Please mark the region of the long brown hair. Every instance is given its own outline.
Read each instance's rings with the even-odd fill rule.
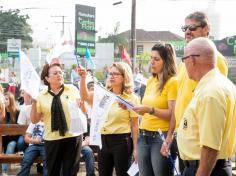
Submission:
[[[16,104],[14,96],[11,92],[8,92],[4,93],[4,96],[7,96],[9,99],[9,103],[8,107],[5,108],[8,109],[8,110],[10,114],[10,119],[11,123],[15,123],[16,121],[16,115],[17,111]]]
[[[162,78],[158,78],[160,82],[160,84],[158,88],[158,89],[161,93],[166,83],[169,79],[170,78],[176,75],[177,73],[176,57],[175,52],[172,45],[168,43],[159,42],[152,47],[152,51],[157,51],[161,57],[164,63],[163,67],[163,71]],[[156,76],[155,74],[154,76]]]

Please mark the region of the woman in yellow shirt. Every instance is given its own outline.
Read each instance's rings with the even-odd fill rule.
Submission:
[[[168,158],[162,156],[160,152],[162,144],[162,140],[158,132],[158,128],[166,135],[169,127],[169,123],[173,112],[175,101],[177,93],[177,80],[175,76],[177,71],[175,59],[175,54],[173,49],[171,45],[159,42],[152,47],[151,56],[151,70],[153,75],[149,78],[141,106],[136,106],[133,110],[137,112],[138,114],[143,115],[141,123],[139,129],[139,134],[137,150],[138,162],[139,167],[140,175],[145,176],[169,176],[174,175],[174,170],[172,165]],[[172,149],[171,154],[175,153]],[[172,157],[175,159],[176,155]]]
[[[109,110],[108,114],[105,119],[105,121],[101,130],[102,148],[99,154],[98,160],[99,172],[99,176],[112,176],[113,169],[115,166],[116,176],[128,176],[127,171],[129,169],[132,153],[135,160],[136,158],[136,149],[138,130],[138,115],[134,112],[126,109],[122,109],[119,105],[119,103],[115,101]],[[133,78],[131,69],[129,65],[122,62],[118,62],[113,64],[109,71],[109,75],[107,84],[107,88],[115,94],[120,96],[130,102],[134,104],[139,103],[139,99],[133,92]],[[94,93],[88,93],[86,86],[86,72],[84,68],[79,68],[79,73],[81,77],[80,84],[81,99],[86,101],[92,105]]]
[[[79,90],[75,87],[64,83],[62,67],[59,63],[54,63],[50,65],[45,65],[42,76],[44,82],[47,87],[41,91],[37,99],[32,102],[31,114],[30,115],[32,123],[36,123],[40,121],[43,116],[45,132],[44,133],[44,142],[46,154],[46,165],[48,173],[48,176],[57,176],[62,175],[69,176],[73,176],[77,175],[77,161],[78,153],[80,156],[80,151],[82,140],[82,134],[78,133],[71,133],[71,128],[74,118],[71,117],[71,109],[70,104],[78,102],[80,97]],[[79,111],[79,105],[78,108]]]

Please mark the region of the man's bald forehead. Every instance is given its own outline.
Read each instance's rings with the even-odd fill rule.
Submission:
[[[199,52],[196,54],[202,54],[215,57],[214,54],[215,56],[217,49],[216,51],[216,47],[215,44],[209,39],[204,37],[201,37],[194,39],[188,43],[186,47],[186,51],[192,50],[190,51],[195,51]]]

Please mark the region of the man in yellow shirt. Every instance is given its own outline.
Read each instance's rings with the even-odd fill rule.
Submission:
[[[166,140],[167,146],[166,151],[164,146],[163,146],[161,151],[163,155],[168,155],[169,147],[171,144],[173,139],[173,135],[175,128],[178,129],[179,125],[180,122],[187,107],[193,96],[194,89],[195,89],[197,85],[196,81],[190,79],[187,74],[186,68],[184,63],[180,63],[178,70],[178,92],[175,107],[175,113],[172,113],[176,116],[171,118],[169,130],[168,129],[168,134]],[[199,12],[195,12],[190,14],[185,18],[185,25],[181,28],[185,35],[185,39],[187,43],[194,39],[199,37],[203,37],[208,38],[208,37],[210,30],[209,22],[207,17],[205,13]],[[220,71],[223,75],[227,76],[228,72],[227,62],[223,55],[221,53],[217,52],[217,66]],[[180,171],[182,172],[184,167],[182,162],[183,161],[179,160]]]
[[[181,158],[184,160],[185,167],[183,175],[188,176],[231,176],[232,174],[231,165],[229,159],[235,152],[236,144],[236,90],[235,86],[231,81],[221,74],[216,66],[217,54],[216,48],[213,42],[206,38],[201,37],[193,40],[186,46],[184,57],[181,59],[184,61],[189,78],[199,83],[194,90],[193,97],[185,111],[179,126],[177,136],[177,140]]]

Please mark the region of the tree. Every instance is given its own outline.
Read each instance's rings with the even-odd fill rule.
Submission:
[[[148,64],[150,60],[150,53],[148,52],[144,52],[143,54],[139,55],[136,56],[136,63],[138,66],[139,70],[144,70],[144,67],[143,66]]]
[[[7,39],[11,39],[12,38],[17,39],[21,39],[22,41],[22,48],[28,48],[32,46],[32,37],[29,35],[33,32],[30,25],[27,23],[27,19],[29,19],[29,16],[27,15],[20,15],[20,10],[16,9],[17,10],[0,11],[0,42],[0,52],[6,52],[7,50]]]
[[[121,23],[117,22],[115,27],[114,28],[114,32],[110,34],[109,34],[107,38],[103,38],[99,39],[98,43],[114,43],[115,55],[115,57],[117,57],[121,58],[121,52],[123,47],[125,47],[125,49],[128,45],[128,40],[123,36],[119,34],[118,35],[120,24]]]

